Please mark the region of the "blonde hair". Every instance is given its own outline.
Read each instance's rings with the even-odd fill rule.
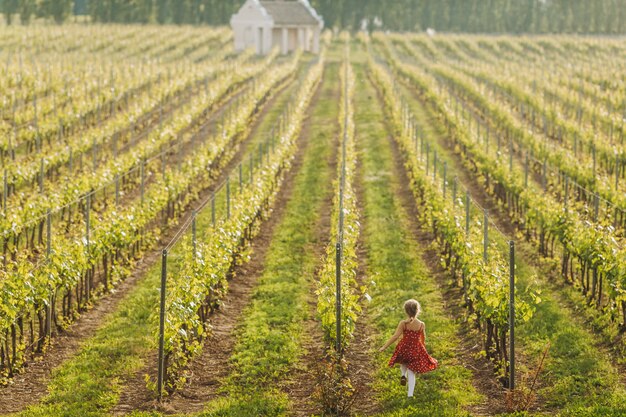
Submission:
[[[421,306],[419,302],[417,300],[413,299],[408,299],[404,304],[404,309],[407,315],[410,317],[414,318],[418,316],[421,312]]]

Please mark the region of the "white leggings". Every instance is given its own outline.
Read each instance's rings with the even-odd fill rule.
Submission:
[[[416,382],[416,378],[415,373],[406,367],[406,365],[402,364],[401,366],[401,370],[402,376],[407,376],[408,380],[408,397],[413,397]]]

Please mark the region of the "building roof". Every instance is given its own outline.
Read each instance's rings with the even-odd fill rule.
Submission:
[[[261,0],[260,3],[263,8],[265,8],[268,13],[273,19],[275,24],[280,25],[320,25],[320,20],[314,10],[300,1],[293,1],[277,0],[269,1]]]

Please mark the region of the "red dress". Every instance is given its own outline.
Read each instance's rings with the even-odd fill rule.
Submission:
[[[404,328],[403,337],[397,345],[395,350],[389,362],[389,366],[393,366],[396,364],[404,364],[407,368],[416,373],[426,373],[432,371],[438,367],[438,361],[429,355],[424,344],[425,337],[424,337],[423,326],[420,330],[416,331]]]

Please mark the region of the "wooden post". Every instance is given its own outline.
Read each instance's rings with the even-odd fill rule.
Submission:
[[[243,172],[242,163],[240,163],[238,167],[239,177],[239,194],[241,194],[243,189]]]
[[[615,161],[615,190],[618,191],[619,184],[620,168],[620,155],[618,154],[616,154]]]
[[[466,191],[465,200],[465,218],[466,216],[465,223],[465,227],[466,233],[469,237],[470,227],[470,198],[469,191]]]
[[[456,207],[457,201],[457,192],[458,182],[458,178],[459,177],[455,176],[453,182],[453,187],[452,191],[453,197],[452,195],[453,201],[453,206]]]
[[[336,245],[336,346],[335,346],[337,354],[341,354],[342,348],[341,340],[342,334],[341,318],[342,318],[341,310],[342,306],[341,293],[341,270],[342,252],[342,248],[341,243],[338,242]]]
[[[483,255],[484,262],[487,263],[488,261],[488,247],[489,243],[488,228],[489,218],[487,209],[484,210],[483,239],[483,244],[484,248]]]
[[[120,188],[119,175],[118,173],[115,177],[115,204],[117,208],[119,206]]]
[[[524,182],[526,189],[528,186],[529,168],[529,155],[527,150],[525,160],[525,177]]]
[[[593,166],[593,181],[595,184],[596,180],[596,148],[595,143],[593,143],[592,148]]]
[[[95,172],[97,168],[97,145],[96,140],[94,137],[92,144],[92,161],[93,171]]]
[[[86,211],[85,215],[86,227],[86,246],[89,259],[91,257],[89,253],[90,251],[90,214],[91,198],[91,194],[86,195]],[[86,300],[88,303],[90,296],[90,281],[89,277],[85,280],[86,286]]]
[[[159,333],[158,369],[157,386],[157,392],[159,401],[161,400],[162,396],[165,369],[164,356],[164,342],[165,320],[166,283],[167,279],[167,259],[168,253],[165,248],[162,253],[161,283],[160,290],[160,310]]]
[[[145,161],[143,158],[140,163],[140,193],[141,203],[142,207],[144,205],[145,181]]]
[[[211,213],[212,225],[215,226],[216,220],[215,200],[215,193],[212,193],[211,202]]]
[[[196,257],[197,247],[197,213],[194,209],[192,212],[192,248],[193,252],[192,254],[194,261]]]
[[[510,289],[509,300],[509,376],[509,390],[515,390],[515,244],[513,240],[509,242],[510,251],[509,255],[510,271],[510,280],[509,285]]]
[[[40,193],[43,193],[44,191],[44,160],[45,159],[41,158],[40,162],[40,166],[39,185],[39,189]]]
[[[442,189],[443,187],[443,196],[444,200],[446,199],[447,179],[447,162],[444,161],[443,172]]]
[[[230,178],[231,177],[227,176],[226,185],[226,201],[227,215],[227,219],[230,219]]]
[[[8,187],[7,168],[4,169],[3,182],[3,209],[6,214],[7,211],[8,189]]]
[[[568,201],[569,177],[567,176],[565,176],[564,191],[564,211],[567,212],[568,210]]]

